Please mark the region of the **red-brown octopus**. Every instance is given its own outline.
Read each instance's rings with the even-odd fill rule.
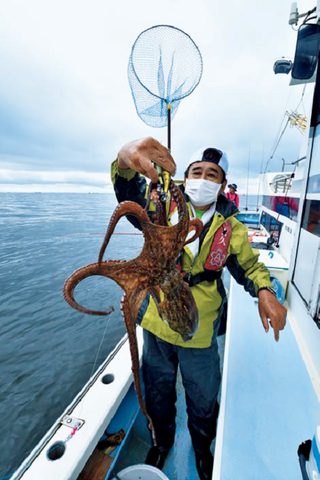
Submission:
[[[82,307],[75,301],[73,293],[78,283],[90,276],[98,275],[110,278],[116,282],[125,292],[121,301],[121,310],[128,334],[135,388],[141,410],[147,417],[154,445],[156,445],[156,437],[151,418],[148,414],[141,393],[139,360],[136,333],[136,323],[139,310],[148,293],[151,294],[157,306],[160,316],[172,329],[180,334],[184,341],[190,340],[198,328],[199,317],[197,307],[190,289],[176,267],[177,258],[186,243],[191,243],[202,231],[202,222],[196,219],[190,222],[188,210],[183,195],[171,179],[169,187],[171,198],[177,205],[179,219],[177,224],[173,226],[162,225],[164,216],[160,214],[161,204],[156,201],[158,221],[152,224],[146,211],[139,204],[129,201],[121,202],[114,212],[109,224],[100,252],[98,262],[83,267],[74,272],[65,282],[63,291],[65,300],[74,308],[81,312],[96,315],[107,315],[114,311],[113,306],[107,311],[95,311]],[[139,257],[128,261],[110,260],[103,261],[104,252],[119,220],[123,215],[134,215],[140,222],[145,242]],[[196,233],[186,242],[187,235],[192,228]],[[157,200],[157,193],[154,189],[152,199]],[[162,291],[164,300],[159,296]]]

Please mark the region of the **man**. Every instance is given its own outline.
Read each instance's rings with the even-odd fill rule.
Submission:
[[[225,195],[237,208],[238,210],[239,208],[239,196],[236,192],[237,188],[237,185],[235,184],[230,184],[228,185],[229,191]]]
[[[186,342],[161,319],[151,295],[146,299],[139,312],[138,321],[144,329],[143,374],[146,387],[146,406],[155,427],[158,447],[152,447],[145,462],[161,468],[168,452],[173,445],[175,433],[176,397],[175,387],[177,370],[179,365],[186,394],[188,425],[196,457],[197,469],[201,480],[211,479],[213,462],[210,446],[216,434],[216,425],[219,409],[217,397],[221,380],[216,336],[223,310],[226,295],[221,279],[222,270],[225,265],[240,284],[253,296],[258,296],[260,316],[265,330],[269,330],[268,317],[274,330],[275,340],[279,340],[279,331],[285,327],[286,309],[278,303],[273,292],[269,274],[264,265],[258,262],[258,253],[250,248],[246,227],[235,219],[238,209],[222,195],[227,183],[228,160],[226,154],[219,150],[210,147],[200,149],[191,157],[182,188],[191,216],[201,218],[204,228],[199,238],[185,247],[180,259],[180,267],[191,289],[199,311],[199,328],[192,339]],[[174,175],[176,170],[175,163],[168,150],[152,138],[129,142],[120,149],[117,160],[112,164],[112,177],[118,201],[132,200],[146,206],[146,176],[156,183],[159,178],[152,162],[156,163]],[[176,208],[170,215],[168,210],[168,223],[174,223],[177,216]],[[131,222],[138,226],[132,217]]]

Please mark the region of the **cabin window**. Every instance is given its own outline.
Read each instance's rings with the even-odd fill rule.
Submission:
[[[320,26],[316,24],[303,24],[299,29],[293,68],[292,73],[292,78],[299,80],[308,80],[313,76],[317,65],[319,50],[319,44]]]
[[[303,220],[302,224],[302,228],[319,237],[320,237],[320,200],[306,200],[304,210]]]
[[[261,218],[261,222],[262,224],[268,232],[273,234],[273,238],[278,241],[282,227],[282,223],[278,221],[272,216],[266,213],[267,212],[262,212]]]
[[[298,212],[299,208],[299,199],[297,198],[281,196],[263,196],[262,205],[269,209],[294,221],[297,221]]]

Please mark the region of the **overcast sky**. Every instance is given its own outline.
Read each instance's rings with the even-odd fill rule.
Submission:
[[[150,128],[137,116],[127,77],[127,65],[132,45],[139,34],[153,25],[166,24],[176,26],[190,35],[201,51],[203,62],[203,76],[196,90],[182,101],[172,124],[172,154],[178,166],[177,178],[182,176],[187,162],[192,153],[203,145],[214,146],[228,152],[230,166],[228,181],[238,183],[240,192],[246,191],[249,157],[250,191],[255,194],[262,159],[266,163],[281,127],[286,110],[294,110],[301,100],[303,86],[289,87],[290,76],[273,74],[273,61],[283,56],[293,59],[297,34],[288,24],[291,0],[271,0],[264,2],[253,0],[219,2],[215,0],[162,0],[157,2],[146,0],[119,2],[108,0],[1,0],[0,11],[0,191],[107,191],[110,186],[110,165],[122,145],[127,141],[151,135],[166,144],[166,129]],[[281,170],[281,158],[290,163],[298,158],[302,136],[296,128],[288,128],[268,168]],[[300,0],[297,5],[300,13],[315,7],[315,0]],[[308,86],[304,96],[306,105],[312,97],[312,87]],[[298,110],[303,113],[303,103]]]

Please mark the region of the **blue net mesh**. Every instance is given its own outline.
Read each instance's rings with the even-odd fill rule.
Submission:
[[[154,127],[163,127],[167,125],[167,112],[168,104],[171,104],[171,120],[173,119],[181,100],[191,94],[201,79],[203,67],[202,58],[198,48],[189,35],[175,27],[164,25],[158,25],[150,28],[141,33],[136,40],[132,48],[128,66],[128,77],[136,109],[139,116],[147,125]]]

